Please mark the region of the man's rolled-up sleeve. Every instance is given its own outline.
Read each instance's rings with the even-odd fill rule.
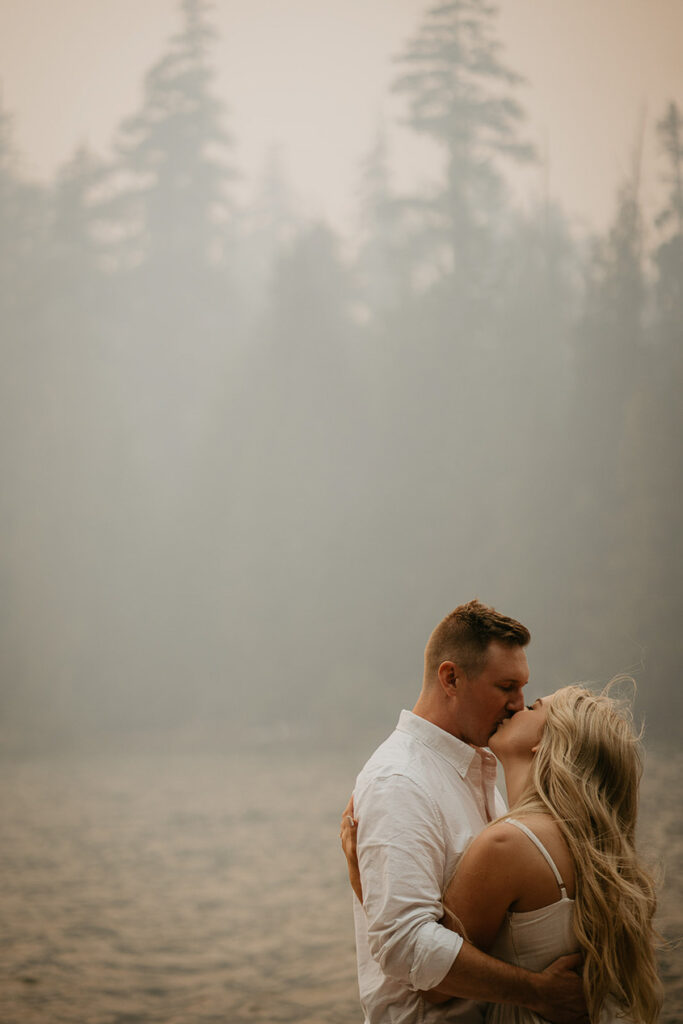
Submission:
[[[416,990],[426,990],[437,986],[451,967],[462,946],[462,937],[438,923],[442,915],[441,891],[444,884],[445,857],[444,830],[439,811],[430,797],[413,779],[396,774],[371,781],[356,793],[355,813],[359,820],[357,846],[364,897],[363,905],[367,920],[370,951],[384,973]]]

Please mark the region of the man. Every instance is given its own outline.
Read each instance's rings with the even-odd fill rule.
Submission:
[[[426,646],[423,685],[413,712],[402,711],[396,731],[377,749],[357,778],[352,807],[358,818],[357,848],[363,889],[363,904],[354,903],[359,986],[366,1024],[411,1024],[450,1021],[471,1024],[483,1020],[483,1010],[473,1000],[516,1003],[560,1024],[587,1022],[580,980],[574,972],[578,958],[564,958],[539,975],[488,957],[438,922],[442,915],[441,896],[470,840],[506,808],[495,788],[496,762],[490,751],[482,749],[499,724],[524,706],[522,692],[529,675],[525,649],[531,637],[524,625],[474,600],[453,610],[434,630]],[[419,992],[439,987],[440,992],[461,998],[438,1004],[427,1003]]]

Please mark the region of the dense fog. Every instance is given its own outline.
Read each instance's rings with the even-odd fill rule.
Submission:
[[[651,115],[646,130],[656,135],[663,188],[657,217],[648,222],[640,208],[640,144],[614,198],[611,226],[600,237],[577,236],[562,209],[542,193],[523,207],[505,185],[516,166],[541,160],[528,141],[518,76],[498,46],[496,13],[482,0],[429,5],[395,63],[394,90],[413,133],[441,154],[440,172],[417,192],[396,191],[392,150],[381,124],[358,173],[358,232],[300,216],[277,150],[245,202],[228,108],[241,102],[215,90],[211,10],[202,0],[185,0],[178,8],[178,29],[146,76],[140,106],[119,126],[107,159],[80,147],[48,186],[30,181],[14,148],[11,111],[0,111],[0,306],[2,314],[1,432],[2,746],[13,753],[164,738],[182,745],[263,742],[278,736],[342,744],[361,730],[384,732],[418,692],[427,633],[450,608],[475,596],[522,620],[532,631],[530,687],[538,694],[578,679],[602,683],[620,671],[634,675],[649,738],[673,739],[681,711],[681,355],[683,339],[683,96]]]

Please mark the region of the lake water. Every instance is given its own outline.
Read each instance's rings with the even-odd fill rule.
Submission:
[[[208,755],[114,754],[4,763],[1,770],[0,899],[0,1019],[3,1024],[231,1024],[293,1022],[297,1024],[359,1024],[350,895],[338,841],[338,820],[362,757],[315,753],[295,756],[279,749],[277,753]],[[683,871],[680,782],[683,757],[650,757],[643,789],[642,834],[651,853],[663,859],[668,874],[662,894],[662,926],[670,937],[683,934]],[[679,968],[680,950],[670,949],[662,957],[667,1003],[662,1022],[683,1022],[683,984]]]

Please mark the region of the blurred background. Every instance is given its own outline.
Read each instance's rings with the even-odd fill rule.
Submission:
[[[2,740],[12,751],[101,743],[103,737],[173,731],[187,743],[284,731],[343,739],[365,724],[382,728],[417,691],[426,636],[443,614],[473,595],[523,620],[532,631],[532,684],[541,692],[565,682],[632,672],[651,737],[671,737],[681,710],[680,436],[683,321],[683,71],[678,60],[683,14],[677,2],[540,5],[510,0],[499,12],[476,0],[430,6],[419,2],[330,5],[155,0],[127,12],[125,3],[8,2],[0,15],[4,80],[0,148],[0,299],[2,318]]]
[[[336,843],[337,820],[359,766],[418,692],[426,636],[446,612],[474,596],[523,621],[532,631],[530,690],[535,696],[577,679],[601,684],[620,671],[632,674],[654,766],[649,794],[671,793],[681,714],[681,356],[683,341],[683,12],[679,0],[574,0],[570,3],[394,0],[249,0],[145,0],[4,0],[0,13],[0,306],[2,317],[0,400],[1,743],[6,770],[8,890],[17,902],[2,946],[11,979],[3,1020],[45,1020],[45,1007],[59,1005],[63,1021],[223,1020],[225,992],[208,984],[246,956],[229,1020],[356,1020],[351,924]],[[324,972],[298,976],[302,993],[320,985],[319,1000],[287,1004],[293,975],[285,971],[256,1003],[264,978],[247,973],[263,950],[258,936],[192,976],[216,1010],[184,991],[172,1013],[167,980],[191,968],[187,946],[145,969],[166,981],[141,987],[130,976],[165,928],[213,950],[225,940],[225,906],[241,906],[243,930],[259,905],[259,884],[244,902],[253,850],[277,849],[304,804],[309,822],[288,854],[291,888],[298,858],[334,893],[337,937]],[[148,884],[162,877],[196,895],[185,869],[233,889],[189,899],[182,918],[155,919],[175,906]],[[309,966],[325,935],[326,903],[303,945],[286,941]],[[71,972],[85,969],[76,948],[102,952],[79,1004]],[[123,933],[128,961],[101,995],[102,972]],[[670,847],[673,810],[657,803],[655,849]],[[136,940],[120,906],[141,907],[154,936]],[[88,877],[90,903],[76,922],[68,894]],[[42,897],[60,876],[59,903],[47,916]],[[308,894],[277,911],[293,923]],[[347,1009],[328,1002],[332,975]],[[138,1001],[121,1008],[122,977]],[[270,858],[255,868],[260,882],[273,871]],[[57,989],[39,988],[48,963]]]

